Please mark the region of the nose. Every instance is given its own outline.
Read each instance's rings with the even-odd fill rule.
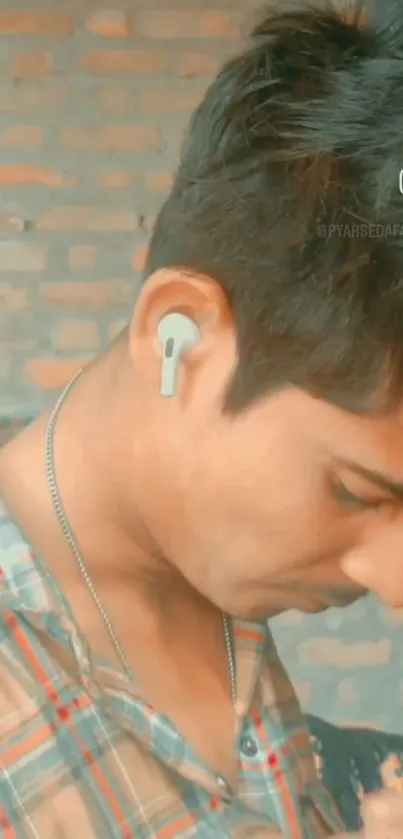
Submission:
[[[371,535],[370,539],[344,556],[341,562],[341,567],[344,572],[354,583],[363,586],[376,595],[387,605],[393,608],[403,608],[403,519]]]

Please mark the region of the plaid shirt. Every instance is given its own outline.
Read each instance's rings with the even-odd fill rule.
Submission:
[[[237,674],[236,735],[237,785],[233,791],[204,764],[173,725],[142,699],[139,686],[114,669],[93,661],[72,617],[69,606],[0,503],[0,836],[4,839],[154,839],[244,839],[282,836],[288,839],[321,839],[344,828],[337,810],[317,776],[306,725],[290,683],[282,667],[266,624],[233,621]]]

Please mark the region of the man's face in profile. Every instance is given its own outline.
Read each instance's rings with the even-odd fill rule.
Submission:
[[[209,376],[208,369],[194,385],[177,429],[178,447],[172,493],[165,516],[166,535],[161,534],[161,544],[169,544],[169,557],[196,589],[225,611],[241,617],[258,618],[292,608],[312,612],[349,603],[371,588],[394,606],[403,603],[403,564],[399,559],[403,551],[403,416],[399,413],[384,419],[363,418],[342,410],[292,387],[267,396],[235,417],[223,416],[218,397],[220,377],[219,364]],[[355,582],[342,570],[345,559],[363,550],[368,561],[368,579]]]

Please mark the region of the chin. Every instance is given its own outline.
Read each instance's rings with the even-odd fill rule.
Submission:
[[[347,593],[341,597],[327,600],[321,600],[307,601],[303,606],[301,605],[294,607],[299,611],[311,614],[315,614],[322,613],[332,608],[346,608],[367,595],[368,591],[360,591],[359,593],[355,592]]]
[[[297,587],[291,590],[279,589],[277,598],[273,596],[265,602],[241,603],[237,606],[233,605],[222,609],[237,619],[254,622],[260,622],[271,619],[287,611],[296,611],[307,614],[320,614],[331,608],[345,608],[368,594],[367,590],[361,589],[330,589],[328,594],[324,592],[322,597],[319,592],[315,598],[308,590],[303,593],[299,592]]]
[[[239,620],[254,622],[259,623],[273,618],[285,611],[294,607],[290,606],[284,607],[272,605],[274,604],[266,605],[261,604],[257,605],[255,604],[247,606],[235,608],[227,611],[231,616]]]
[[[334,604],[314,603],[310,603],[303,606],[295,607],[297,611],[307,614],[319,614],[325,612],[330,608],[334,607]]]

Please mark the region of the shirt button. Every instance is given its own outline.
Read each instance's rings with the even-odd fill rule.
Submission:
[[[241,751],[244,756],[249,757],[253,757],[257,755],[258,749],[257,745],[254,739],[249,736],[244,736],[241,741]]]
[[[232,792],[231,788],[223,776],[219,775],[217,775],[217,783],[221,790],[223,794],[224,795],[230,797],[232,796]]]

